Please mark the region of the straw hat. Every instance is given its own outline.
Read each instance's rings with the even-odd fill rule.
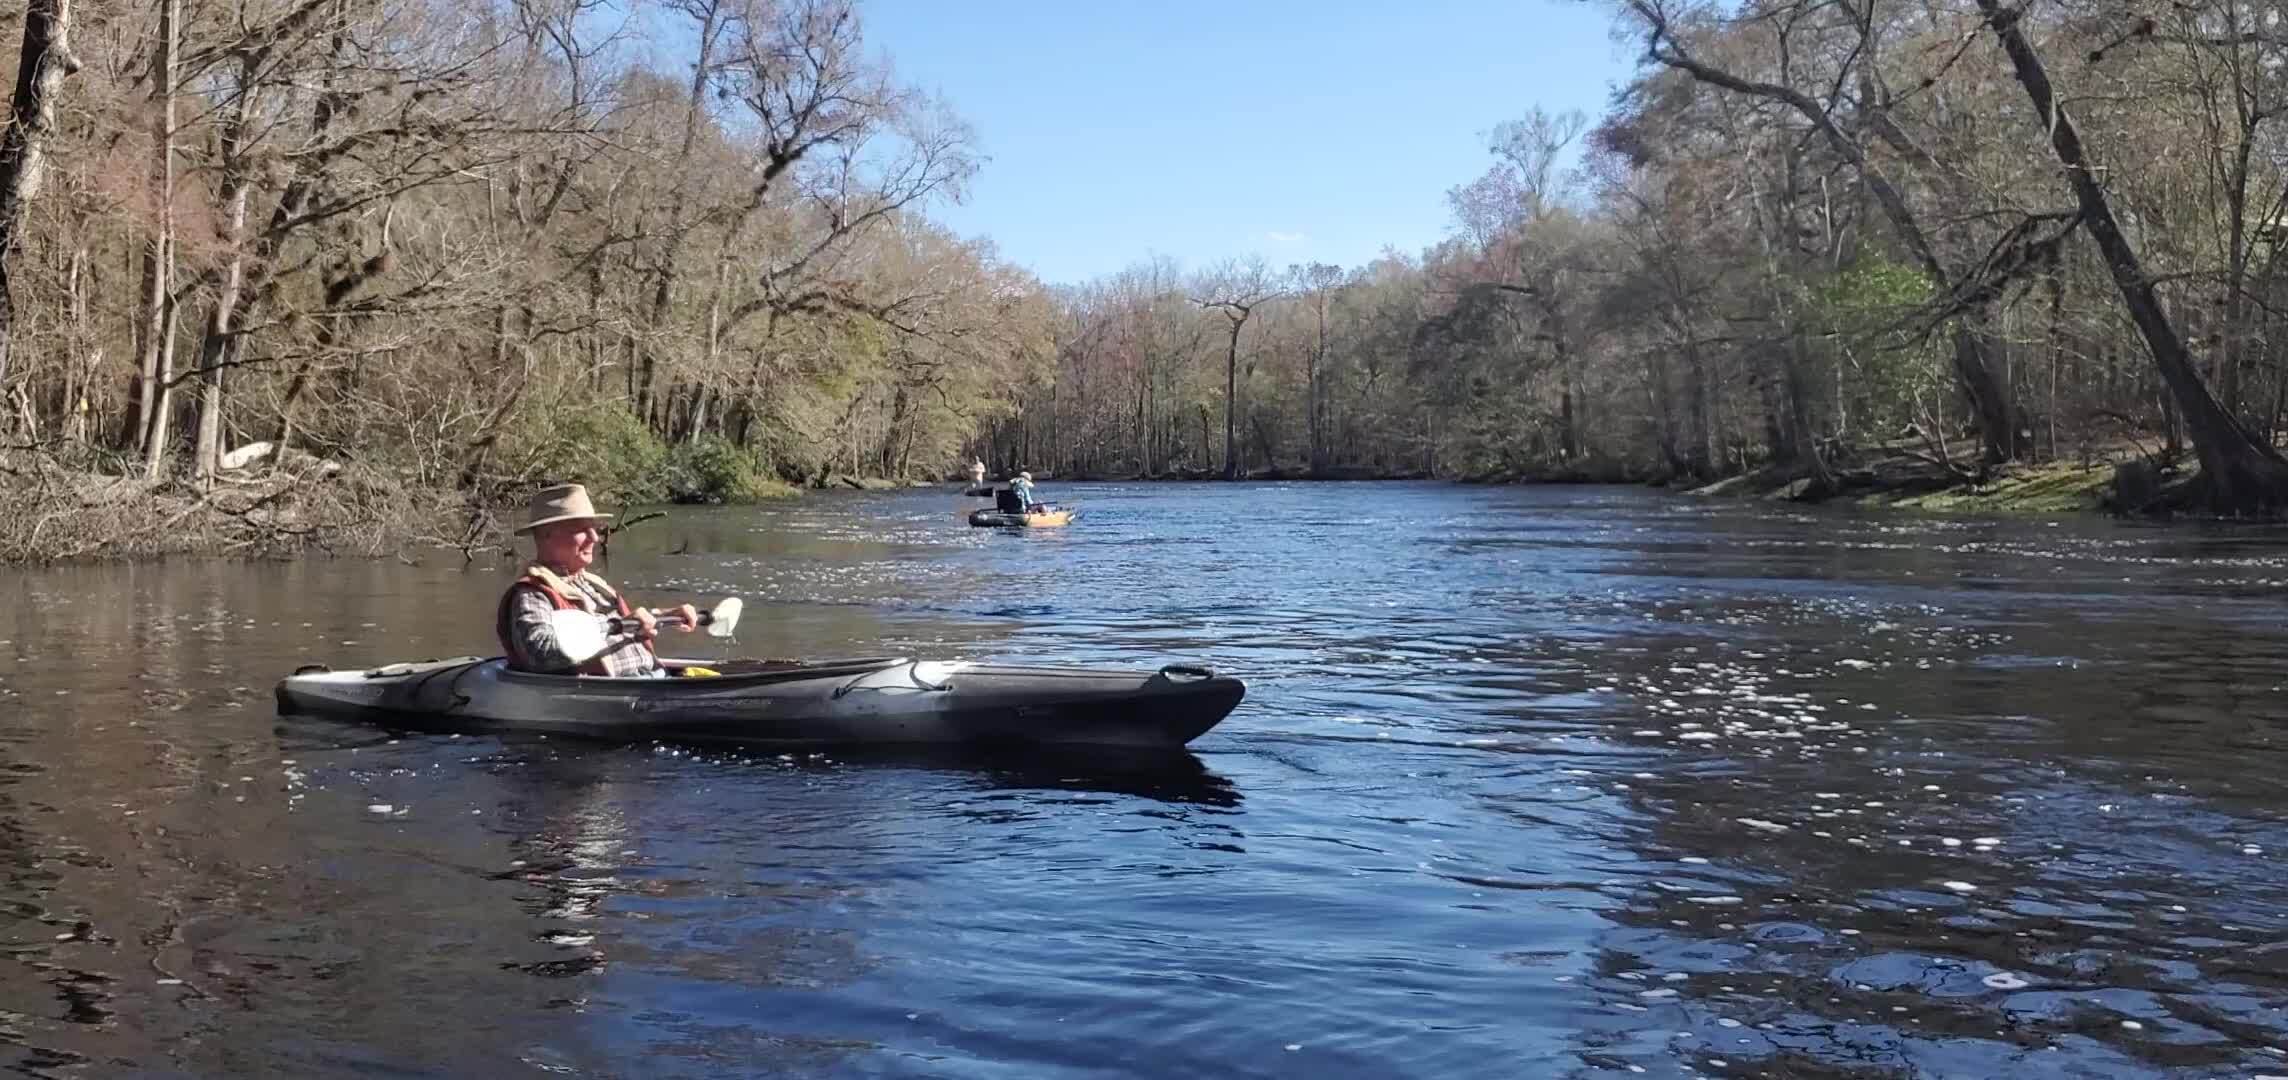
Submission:
[[[544,525],[567,520],[608,520],[614,515],[597,513],[584,486],[576,483],[547,488],[537,492],[531,498],[525,522],[514,529],[515,534],[526,533]]]
[[[1032,481],[1032,474],[1028,471],[1019,472],[1019,478],[1028,481]]]

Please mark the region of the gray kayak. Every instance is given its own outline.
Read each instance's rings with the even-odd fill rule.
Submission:
[[[465,657],[347,671],[307,665],[277,684],[279,712],[353,719],[409,729],[477,733],[520,732],[625,741],[663,741],[776,748],[846,745],[985,744],[1176,749],[1216,726],[1244,697],[1243,681],[1202,668],[1172,665],[1155,670],[975,664],[886,657],[812,662],[664,661],[671,671],[704,662],[716,675],[649,679],[534,674],[509,670],[500,658]]]

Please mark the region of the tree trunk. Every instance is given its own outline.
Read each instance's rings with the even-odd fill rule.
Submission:
[[[699,130],[711,62],[721,23],[718,3],[707,3],[699,14],[698,51],[688,92],[680,151],[673,168],[679,186],[667,209],[669,218],[659,258],[654,289],[647,312],[647,334],[640,361],[634,406],[637,415],[660,430],[666,429],[664,409],[654,417],[654,398],[658,364],[659,334],[668,321],[678,269],[677,264],[685,237],[684,211],[687,200],[681,181],[691,174],[689,165]]]
[[[225,336],[209,370],[205,373],[199,407],[199,420],[194,460],[199,487],[203,490],[211,487],[219,472],[223,431],[222,415],[224,404],[223,392],[225,372],[223,364],[226,358],[235,358],[239,352],[238,337]]]
[[[2288,507],[2288,463],[2273,448],[2258,441],[2211,396],[2127,238],[2122,233],[2107,196],[2091,172],[2077,126],[2057,103],[2048,72],[2024,35],[2019,11],[2002,9],[1998,0],[1976,0],[2049,134],[2052,148],[2063,167],[2087,226],[2183,420],[2203,470],[2202,480],[2211,509],[2224,513],[2262,513]]]
[[[74,329],[72,333],[72,363],[67,366],[63,392],[57,407],[63,417],[62,438],[69,444],[84,445],[90,442],[89,421],[89,400],[97,373],[101,371],[104,353],[102,345],[96,342],[89,316],[88,293],[98,285],[94,280],[93,261],[84,240],[73,250],[68,276],[69,311]]]
[[[1687,336],[1685,351],[1687,366],[1687,392],[1690,414],[1687,432],[1688,444],[1686,454],[1690,469],[1696,477],[1707,478],[1715,472],[1710,451],[1711,415],[1705,363],[1697,345]]]
[[[133,442],[146,453],[146,476],[156,480],[162,463],[169,394],[165,385],[172,367],[171,301],[174,230],[173,196],[174,178],[173,160],[179,0],[160,0],[159,36],[152,60],[153,97],[156,105],[153,120],[153,174],[158,221],[144,251],[144,308],[138,328],[139,377],[136,383],[137,409]]]
[[[1647,404],[1654,421],[1656,439],[1663,462],[1672,475],[1689,472],[1680,450],[1666,351],[1658,347],[1645,349]]]
[[[1797,329],[1790,332],[1783,374],[1785,414],[1784,419],[1789,431],[1789,441],[1800,463],[1808,468],[1814,492],[1823,496],[1834,489],[1834,479],[1821,450],[1817,431],[1812,418],[1813,389],[1805,333]]]
[[[1558,365],[1560,378],[1560,436],[1562,457],[1569,463],[1581,459],[1585,451],[1578,414],[1575,381],[1575,359],[1568,335],[1568,327],[1558,300],[1558,288],[1553,276],[1534,293],[1541,305]]]
[[[731,259],[718,256],[710,301],[703,363],[691,388],[693,400],[686,439],[697,439],[702,432],[705,418],[705,403],[711,384],[722,376],[719,369],[724,322],[723,302],[728,285]]]
[[[1236,421],[1238,410],[1238,402],[1236,388],[1236,348],[1243,323],[1243,319],[1233,319],[1227,352],[1227,390],[1225,402],[1225,453],[1222,473],[1225,480],[1236,480],[1239,475],[1238,460],[1236,454]]]
[[[251,182],[248,127],[257,105],[252,99],[260,74],[255,57],[248,56],[241,61],[237,98],[224,107],[221,126],[223,173],[221,238],[230,253],[215,278],[216,289],[202,341],[198,370],[203,380],[194,458],[196,479],[202,489],[211,486],[219,467],[225,369],[236,362],[241,350],[235,323],[246,275],[245,227]]]
[[[14,284],[8,268],[21,237],[28,204],[35,198],[45,178],[46,148],[56,129],[56,101],[63,79],[81,66],[70,49],[71,0],[28,0],[10,124],[0,140],[0,387],[8,383],[13,340]]]
[[[142,433],[146,479],[157,480],[163,476],[174,409],[172,390],[176,335],[177,308],[170,297],[161,297],[156,316],[156,355],[147,427]]]
[[[1562,457],[1568,462],[1577,461],[1582,455],[1582,444],[1576,418],[1576,396],[1574,391],[1572,363],[1569,354],[1560,351],[1561,389],[1560,399],[1561,447]]]
[[[1798,453],[1792,441],[1793,428],[1785,420],[1784,390],[1767,377],[1757,379],[1762,409],[1763,429],[1768,458],[1773,464],[1796,461]]]
[[[1327,290],[1321,287],[1316,306],[1317,339],[1309,358],[1307,396],[1309,447],[1309,471],[1314,477],[1327,473],[1327,461],[1325,439],[1323,379],[1329,347]]]

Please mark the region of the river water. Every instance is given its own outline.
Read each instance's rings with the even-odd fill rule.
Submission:
[[[1623,490],[1304,485],[1052,485],[1085,513],[1068,531],[971,530],[946,491],[814,496],[764,509],[677,509],[620,537],[606,570],[640,600],[746,598],[737,656],[897,654],[1140,665],[1202,661],[1248,679],[1248,700],[1184,758],[1152,767],[934,757],[802,756],[413,735],[275,714],[271,686],[302,661],[346,666],[489,651],[492,602],[514,568],[448,554],[407,561],[177,562],[9,573],[0,656],[0,1064],[49,1076],[1682,1076],[1985,1077],[2288,1075],[2287,753],[2288,549],[2279,533],[1775,510]]]

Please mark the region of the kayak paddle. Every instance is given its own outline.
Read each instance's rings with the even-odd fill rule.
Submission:
[[[560,648],[572,661],[574,666],[585,663],[608,650],[612,637],[634,631],[638,624],[634,618],[606,617],[580,610],[562,609],[551,613],[551,624]],[[741,613],[742,601],[734,596],[721,601],[714,608],[697,611],[697,623],[711,638],[726,638],[732,636]],[[684,621],[680,615],[664,615],[657,618],[656,626],[663,628],[680,626]]]

